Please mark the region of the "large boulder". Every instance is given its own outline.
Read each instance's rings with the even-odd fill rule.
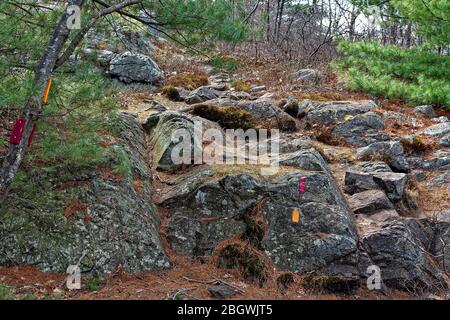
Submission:
[[[383,281],[387,286],[400,289],[407,290],[418,295],[428,292],[436,292],[448,289],[447,278],[437,265],[434,260],[433,254],[428,251],[435,232],[429,228],[425,228],[421,222],[413,219],[402,219],[398,218],[386,221],[380,224],[376,228],[369,230],[361,235],[361,242],[363,249],[369,256],[373,264],[378,266],[381,270],[381,276]]]
[[[450,265],[450,212],[440,212],[434,215],[433,219],[427,220],[425,224],[429,229],[432,233],[432,237],[428,238],[432,241],[429,245],[430,251],[433,256],[436,257],[440,265],[443,270],[447,270],[447,276],[448,274],[448,269]]]
[[[152,59],[147,56],[136,53],[126,52],[117,56],[110,61],[109,73],[113,76],[118,77],[122,82],[129,83],[135,82],[150,83],[155,83],[162,79],[162,73],[159,67]]]
[[[186,142],[191,144],[191,150],[190,157],[193,165],[194,148],[201,149],[200,145],[201,141],[194,140],[194,118],[182,113],[168,111],[150,115],[143,125],[145,129],[151,136],[149,143],[152,150],[152,158],[155,168],[168,171],[175,171],[182,167],[183,164],[174,162],[172,158],[172,151],[177,144],[185,141],[173,141],[174,135],[177,132],[184,132],[189,135],[190,141]]]
[[[88,32],[86,36],[86,47],[89,49],[105,50],[115,52],[120,52],[128,51],[145,55],[149,55],[156,49],[142,30],[134,31],[125,27],[117,28],[117,29],[110,33],[93,29]]]
[[[150,271],[168,268],[170,263],[161,243],[159,232],[159,216],[151,202],[152,193],[151,176],[146,157],[147,153],[143,130],[137,119],[129,114],[120,114],[122,124],[120,134],[115,143],[128,156],[131,169],[131,177],[121,177],[95,168],[85,172],[77,172],[74,180],[64,184],[65,187],[54,192],[50,189],[42,193],[42,205],[35,203],[32,206],[26,198],[10,197],[0,211],[0,238],[0,265],[17,265],[21,264],[34,265],[43,271],[64,272],[71,265],[79,264],[83,272],[109,273],[121,268],[130,273]]]
[[[319,102],[306,101],[298,108],[304,109],[307,113],[305,119],[309,121],[312,121],[324,123],[329,123],[341,121],[347,116],[355,116],[376,109],[377,105],[372,101],[361,101],[357,102],[347,101]]]
[[[303,155],[298,153],[290,158],[298,160],[284,164],[292,168],[269,178],[259,178],[250,173],[246,174],[229,175],[207,180],[191,192],[175,194],[160,204],[167,209],[169,217],[167,237],[172,248],[177,253],[190,256],[211,255],[220,242],[235,237],[250,238],[253,243],[263,249],[280,269],[301,272],[313,272],[331,274],[340,273],[355,274],[357,261],[357,237],[354,219],[345,199],[327,168],[325,162],[316,151],[306,150]],[[292,210],[301,210],[301,223],[292,223]],[[303,176],[307,184],[304,193],[299,192],[299,180]]]

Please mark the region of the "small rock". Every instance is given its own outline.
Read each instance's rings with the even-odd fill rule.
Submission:
[[[221,299],[226,299],[234,296],[237,292],[234,288],[228,285],[221,283],[217,283],[208,288],[209,293],[210,293],[213,297]]]
[[[409,175],[411,178],[418,182],[421,182],[426,180],[426,176],[422,170],[412,170]]]
[[[433,118],[432,121],[439,123],[444,123],[449,121],[448,117],[444,116],[440,116],[442,117]]]
[[[450,172],[445,172],[443,173],[438,175],[429,182],[428,185],[430,187],[440,187],[446,184],[450,184]]]
[[[447,134],[448,133],[450,133],[450,122],[446,122],[442,123],[439,123],[435,125],[433,125],[429,127],[422,132],[423,134],[428,135],[435,137],[441,137]]]
[[[407,179],[407,175],[403,173],[395,173],[383,162],[364,162],[345,172],[345,191],[350,194],[356,193],[372,189],[380,189],[384,190],[386,194],[391,201],[396,201],[402,198]]]
[[[421,105],[423,106],[419,106],[415,107],[414,112],[419,115],[422,115],[428,118],[432,118],[436,117],[436,115],[431,105]]]
[[[241,91],[235,91],[237,92],[232,92],[229,94],[229,98],[233,100],[247,100],[251,97],[249,93]]]
[[[221,89],[220,87],[214,86],[202,86],[193,91],[186,97],[185,102],[188,104],[193,104],[200,103],[222,97],[224,94]]]
[[[404,114],[391,111],[384,111],[383,114],[384,118],[393,120],[397,120],[403,122],[404,122],[408,121],[410,117]]]
[[[439,145],[446,147],[450,147],[450,133],[448,133],[445,135],[438,141]]]
[[[310,81],[316,83],[320,81],[323,77],[323,75],[318,71],[314,69],[301,69],[294,73],[295,77],[296,75],[297,80],[301,80],[306,81],[304,80]]]
[[[250,89],[251,94],[252,93],[256,93],[264,91],[266,91],[267,87],[266,89],[266,86],[262,85],[264,86],[255,86]]]

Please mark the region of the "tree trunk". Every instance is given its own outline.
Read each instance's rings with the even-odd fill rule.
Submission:
[[[271,31],[270,24],[270,0],[267,0],[267,4],[266,15],[267,13],[266,22],[267,24],[266,29],[267,27],[266,32],[267,42],[271,41],[270,40],[270,29]]]
[[[68,58],[76,48],[84,36],[100,17],[119,11],[125,7],[140,3],[143,0],[124,0],[95,13],[87,25],[78,32],[64,52],[62,53],[64,45],[68,38],[70,31],[68,25],[68,21],[71,16],[66,9],[55,28],[48,44],[35,72],[34,88],[38,95],[30,97],[27,103],[23,108],[21,116],[26,122],[26,124],[19,144],[10,144],[8,152],[3,162],[2,168],[0,170],[0,204],[4,201],[12,181],[17,173],[27,151],[28,141],[35,123],[42,111],[42,94],[47,83],[51,76],[52,72]],[[67,0],[67,7],[74,5],[79,7],[81,10],[86,0]]]
[[[5,199],[9,188],[20,167],[26,152],[29,138],[31,134],[34,124],[42,110],[42,100],[43,92],[54,68],[56,62],[61,52],[70,32],[67,23],[71,15],[66,10],[56,26],[46,49],[41,59],[35,72],[34,87],[37,96],[31,96],[22,111],[21,116],[26,122],[26,124],[19,144],[10,144],[8,152],[4,159],[2,167],[0,170],[0,204]],[[67,0],[67,6],[76,5],[81,8],[86,0]]]

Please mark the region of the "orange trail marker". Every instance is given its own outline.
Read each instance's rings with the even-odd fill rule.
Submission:
[[[300,219],[300,211],[296,209],[294,211],[293,209],[292,216],[292,222],[295,223],[299,223]]]
[[[49,93],[51,88],[52,83],[52,79],[49,79],[47,83],[47,84],[44,95],[43,99],[43,103],[46,104],[47,104],[48,100]]]

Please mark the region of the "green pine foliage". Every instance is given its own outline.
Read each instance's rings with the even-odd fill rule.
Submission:
[[[392,0],[391,3],[399,12],[401,16],[408,20],[413,22],[417,25],[420,32],[423,35],[428,39],[430,45],[448,45],[450,41],[450,1],[446,0]]]
[[[46,163],[54,170],[89,167],[100,163],[105,159],[109,151],[100,145],[101,134],[115,134],[115,129],[117,104],[114,98],[115,89],[110,80],[105,78],[102,74],[87,63],[80,63],[73,73],[60,73],[55,76],[53,87],[49,100],[49,104],[45,107],[43,116],[37,124],[38,129],[34,148],[35,152],[31,157],[38,158],[41,163]]]
[[[118,106],[116,96],[117,90],[110,79],[99,70],[88,60],[75,65],[67,64],[58,69],[52,76],[53,82],[49,97],[49,103],[45,105],[43,115],[38,121],[36,134],[24,164],[27,180],[33,176],[56,175],[62,180],[69,179],[71,175],[85,168],[91,168],[103,163],[109,163],[114,159],[111,166],[127,176],[130,166],[128,158],[124,152],[118,152],[114,147],[106,147],[101,144],[102,136],[113,136],[118,134],[120,126],[117,114]],[[0,27],[2,31],[0,37],[0,117],[7,117],[11,123],[20,115],[20,111],[30,95],[42,95],[42,92],[33,92],[33,73],[56,23],[61,14],[63,7],[50,11],[35,11],[31,9],[32,15],[28,15],[9,3],[0,3]],[[8,143],[6,131],[2,131],[0,142],[2,149],[6,150]],[[17,175],[16,180],[19,185],[27,185],[20,183],[21,175]]]
[[[450,107],[450,56],[442,56],[421,48],[404,49],[394,46],[386,46],[369,42],[358,42],[352,43],[344,41],[339,44],[339,50],[343,55],[342,59],[333,63],[337,70],[348,79],[347,83],[350,89],[363,91],[372,95],[403,100],[410,104],[432,104]]]
[[[216,55],[211,61],[211,65],[216,72],[223,71],[228,72],[232,72],[236,71],[239,67],[239,63],[234,58],[221,55]]]

